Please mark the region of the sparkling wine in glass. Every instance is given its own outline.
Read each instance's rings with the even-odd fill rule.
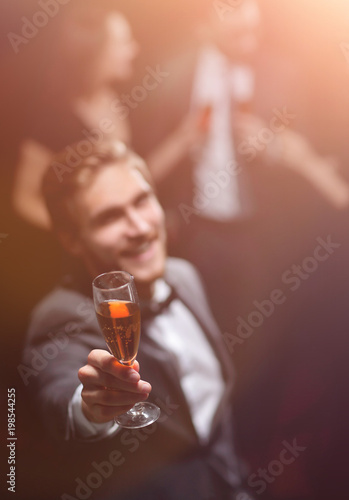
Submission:
[[[133,276],[123,271],[113,271],[97,276],[93,281],[93,293],[95,309],[99,325],[111,354],[123,365],[132,366],[137,355],[140,339],[140,311],[138,298]],[[122,427],[131,428],[139,428],[149,425],[157,420],[160,415],[160,409],[154,404],[147,402],[141,402],[135,404],[131,410],[115,418],[115,422]]]

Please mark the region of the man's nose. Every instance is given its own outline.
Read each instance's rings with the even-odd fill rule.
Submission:
[[[150,228],[150,224],[143,215],[142,215],[136,210],[130,210],[127,215],[127,232],[130,237],[136,237],[145,235],[149,232]]]

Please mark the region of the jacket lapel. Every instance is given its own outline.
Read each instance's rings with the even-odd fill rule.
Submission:
[[[180,299],[193,314],[197,320],[206,336],[213,350],[221,364],[223,378],[225,385],[225,391],[214,418],[212,428],[212,436],[221,421],[226,408],[232,405],[232,393],[234,382],[235,374],[232,361],[227,349],[223,341],[220,331],[213,318],[202,286],[188,286],[188,279],[185,283],[178,279],[178,275],[174,272],[169,272],[166,278],[169,284],[174,287]]]
[[[193,425],[189,408],[180,384],[173,355],[157,344],[147,333],[151,325],[151,319],[142,322],[140,347],[137,359],[140,364],[140,368],[141,378],[148,381],[152,385],[153,389],[148,400],[158,405],[161,409],[162,413],[160,419],[163,425],[174,431],[178,435],[187,435],[186,439],[193,441],[193,444],[197,444],[197,435]]]

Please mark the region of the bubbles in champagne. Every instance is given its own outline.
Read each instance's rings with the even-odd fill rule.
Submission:
[[[106,301],[99,304],[97,312],[97,318],[109,350],[118,361],[125,364],[131,364],[137,355],[140,338],[140,311],[138,305],[132,302],[124,301]]]

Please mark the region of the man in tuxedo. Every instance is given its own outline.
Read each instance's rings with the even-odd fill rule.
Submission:
[[[44,179],[43,190],[52,221],[52,227],[66,250],[80,260],[84,269],[69,276],[39,304],[33,314],[24,355],[24,366],[30,368],[21,374],[32,393],[38,409],[49,432],[61,441],[82,443],[92,463],[92,473],[84,478],[80,474],[71,493],[62,498],[81,497],[81,491],[93,493],[95,498],[114,498],[116,492],[120,498],[206,499],[244,499],[251,498],[242,490],[239,465],[234,448],[230,401],[234,376],[228,353],[209,310],[198,275],[191,265],[184,260],[166,258],[164,214],[154,193],[151,177],[144,162],[122,143],[112,142],[97,145],[72,169],[66,151],[52,163]],[[91,290],[91,280],[99,274],[116,269],[126,270],[134,276],[140,298],[142,319],[140,348],[136,362],[130,367],[119,364],[107,350],[95,316]],[[136,402],[151,400],[161,408],[161,416],[157,422],[141,430],[120,429],[112,417],[122,414]],[[33,355],[47,360],[46,366],[33,375]]]

